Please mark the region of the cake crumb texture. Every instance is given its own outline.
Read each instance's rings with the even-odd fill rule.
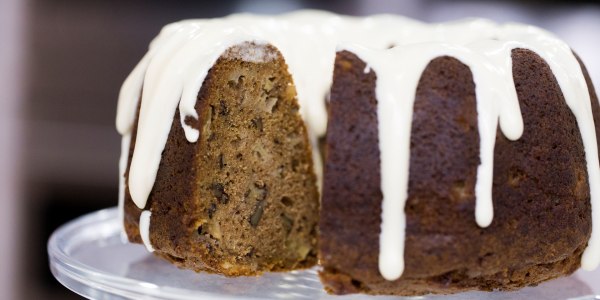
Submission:
[[[152,211],[150,238],[156,254],[184,268],[224,274],[229,276],[256,275],[266,271],[282,271],[313,266],[316,262],[316,240],[318,216],[318,194],[307,132],[300,116],[295,89],[282,56],[273,46],[245,43],[229,49],[211,68],[199,93],[196,108],[200,119],[188,117],[185,123],[199,130],[200,137],[197,143],[189,143],[186,139],[181,124],[179,110],[175,114],[168,140],[163,153],[156,180],[146,208]],[[140,211],[126,194],[126,229],[131,242],[140,242],[137,222]],[[248,60],[241,54],[250,51],[271,58],[268,60]],[[136,145],[132,142],[130,155]],[[135,127],[131,141],[135,141]]]

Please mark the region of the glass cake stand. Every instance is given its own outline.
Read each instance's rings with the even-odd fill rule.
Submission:
[[[579,300],[600,298],[600,281],[600,270],[595,272],[586,272],[580,271],[569,277],[559,279],[515,292],[471,292],[448,296],[403,297],[371,297],[362,295],[342,296],[332,296],[325,293],[317,276],[317,268],[286,273],[269,273],[259,277],[228,278],[218,275],[199,273],[180,269],[148,253],[143,246],[128,243],[121,234],[116,207],[85,215],[64,225],[54,232],[48,243],[48,249],[51,270],[57,280],[74,292],[90,299],[275,299],[336,299],[340,300],[367,299],[385,300],[390,299],[575,299]]]

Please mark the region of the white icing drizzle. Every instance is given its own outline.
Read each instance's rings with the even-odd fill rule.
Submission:
[[[122,233],[124,233],[124,214],[125,192],[125,173],[126,169],[130,143],[132,134],[128,133],[122,136],[121,151],[119,162],[119,185],[118,208],[118,219],[122,228]]]
[[[144,245],[149,252],[154,252],[154,249],[150,241],[150,226],[151,212],[148,210],[143,210],[140,216],[139,225],[139,230],[142,241]]]
[[[377,75],[377,88],[383,200],[382,229],[380,240],[380,271],[387,280],[399,279],[403,271],[404,234],[405,224],[404,206],[407,195],[412,110],[416,88],[422,72],[432,59],[445,55],[455,57],[470,67],[476,87],[481,162],[477,172],[475,220],[480,227],[488,227],[493,219],[492,187],[495,139],[498,124],[506,138],[517,141],[523,133],[523,123],[512,76],[511,50],[518,48],[533,50],[548,63],[560,85],[566,101],[576,117],[585,147],[592,202],[592,236],[582,259],[582,267],[593,270],[600,262],[600,166],[588,90],[579,64],[568,46],[548,32],[531,26],[516,24],[499,25],[487,20],[473,19],[449,23],[427,24],[397,16],[383,15],[364,18],[348,17],[317,11],[301,11],[278,16],[234,15],[225,18],[208,20],[187,20],[167,25],[151,44],[148,52],[125,81],[120,93],[117,117],[117,129],[125,136],[131,133],[138,100],[143,89],[136,144],[131,164],[128,184],[132,199],[139,208],[143,209],[153,185],[174,114],[178,107],[187,141],[196,142],[200,132],[182,122],[187,117],[198,118],[194,107],[197,94],[211,66],[229,47],[249,41],[273,44],[285,58],[296,87],[302,113],[311,134],[311,141],[324,134],[327,122],[324,101],[331,84],[336,47],[354,52],[368,64],[363,72],[375,71]],[[265,58],[259,53],[242,53],[241,57],[250,61]],[[146,222],[144,231],[149,228],[149,211]],[[369,45],[369,49],[358,45]]]

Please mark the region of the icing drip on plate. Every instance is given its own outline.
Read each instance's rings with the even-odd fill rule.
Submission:
[[[277,16],[263,16],[240,14],[219,19],[183,21],[167,25],[151,44],[148,52],[125,81],[120,93],[117,117],[117,128],[124,137],[121,164],[126,166],[128,144],[140,95],[141,103],[136,144],[131,163],[128,186],[133,200],[140,209],[144,209],[154,182],[175,112],[179,108],[181,120],[198,117],[194,107],[197,95],[209,70],[219,57],[230,47],[248,42],[272,44],[281,52],[287,63],[297,91],[302,113],[314,141],[325,134],[327,120],[324,101],[331,85],[336,49],[352,51],[368,64],[365,72],[376,71],[382,177],[383,209],[380,242],[380,271],[387,280],[399,279],[403,271],[404,233],[406,224],[404,210],[407,193],[412,110],[416,88],[422,72],[432,59],[445,55],[454,57],[470,67],[476,87],[481,163],[477,171],[475,220],[480,227],[488,227],[493,220],[492,186],[496,130],[499,125],[506,138],[517,141],[523,133],[523,122],[512,77],[511,51],[517,47],[532,50],[548,63],[561,87],[565,100],[577,119],[585,148],[592,203],[592,236],[582,259],[582,267],[593,270],[600,262],[600,167],[589,94],[580,65],[568,46],[548,32],[531,26],[516,24],[499,25],[487,20],[473,19],[447,23],[427,24],[397,16],[383,15],[364,18],[348,17],[317,11],[301,11]],[[148,249],[150,212],[144,211],[139,224]],[[196,142],[200,132],[181,121],[188,142]],[[250,61],[269,60],[258,53],[241,53],[241,57]],[[122,179],[121,194],[125,183]],[[394,87],[403,86],[400,91]]]
[[[139,229],[141,238],[144,245],[149,252],[154,252],[154,249],[150,241],[150,224],[151,212],[148,210],[143,210],[140,216],[139,225]]]

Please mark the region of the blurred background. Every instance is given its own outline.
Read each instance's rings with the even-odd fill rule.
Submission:
[[[530,23],[551,30],[567,41],[586,63],[596,86],[600,86],[600,4],[593,1],[473,1],[412,0],[403,1],[385,0],[292,1],[274,0],[202,1],[82,0],[0,0],[0,299],[78,299],[76,295],[61,286],[49,272],[45,243],[52,231],[62,224],[85,213],[116,205],[118,185],[118,163],[120,138],[114,127],[117,97],[121,83],[145,52],[148,44],[164,24],[186,18],[220,17],[235,12],[278,13],[303,8],[318,8],[351,15],[365,15],[377,13],[395,13],[430,22],[476,16],[489,18],[500,22],[513,21]]]

